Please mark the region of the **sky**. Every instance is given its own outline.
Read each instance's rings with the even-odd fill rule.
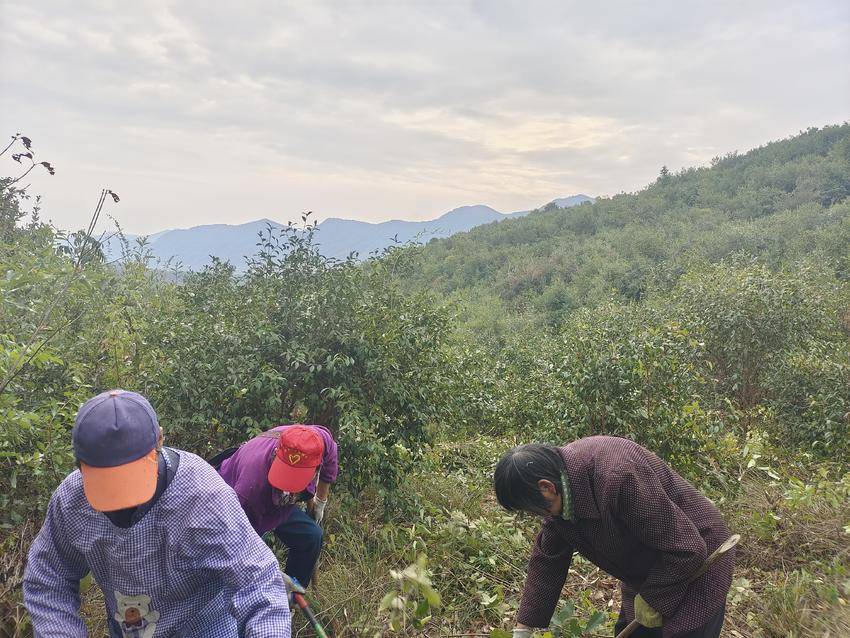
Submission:
[[[213,2],[206,0],[112,2],[0,1],[0,137],[20,132],[32,138],[37,160],[51,161],[57,174],[30,173],[28,192],[42,195],[42,216],[69,230],[86,226],[102,187],[114,190],[122,201],[105,209],[130,233],[268,218],[285,223],[310,209],[318,221],[334,216],[369,221],[431,219],[461,205],[486,204],[504,212],[535,208],[555,198],[580,193],[596,196],[638,190],[654,179],[663,164],[673,169],[706,164],[715,156],[751,148],[814,127],[850,120],[850,2],[839,0],[588,2],[520,0],[453,1]],[[0,175],[16,175],[9,153],[0,158]]]

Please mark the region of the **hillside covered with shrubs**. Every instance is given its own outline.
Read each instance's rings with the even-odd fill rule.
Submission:
[[[639,192],[608,197],[565,210],[550,206],[521,219],[479,227],[446,239],[433,239],[423,250],[423,260],[412,280],[414,284],[470,301],[468,322],[479,331],[510,332],[513,316],[520,314],[543,325],[557,326],[577,308],[603,303],[612,297],[619,301],[639,301],[655,286],[669,286],[695,261],[716,262],[735,254],[754,257],[773,268],[810,254],[831,261],[841,277],[847,278],[850,265],[847,197],[850,193],[850,124],[808,130],[793,138],[773,142],[744,154],[735,152],[713,159],[710,166],[684,169],[675,174],[663,167],[657,180]]]
[[[175,279],[150,257],[143,243],[125,243],[122,261],[108,263],[90,230],[69,234],[41,221],[36,200],[9,178],[0,187],[0,635],[29,636],[20,587],[26,552],[53,489],[74,466],[69,429],[80,403],[98,391],[118,386],[148,395],[161,418],[167,444],[206,456],[284,421],[328,425],[340,443],[341,481],[327,518],[327,538],[315,589],[316,608],[336,636],[502,636],[513,624],[536,522],[506,514],[494,503],[490,475],[501,452],[522,441],[564,442],[596,433],[630,437],[658,453],[717,503],[734,531],[743,535],[724,636],[842,636],[850,630],[850,124],[810,130],[744,154],[730,154],[705,167],[663,174],[645,189],[569,209],[547,209],[422,246],[395,248],[364,263],[325,259],[315,247],[313,232],[289,227],[259,236],[262,251],[243,272],[223,262]],[[610,635],[620,596],[612,579],[580,559],[568,579],[553,636]],[[96,585],[86,588],[86,614],[95,635],[102,635],[103,614]]]

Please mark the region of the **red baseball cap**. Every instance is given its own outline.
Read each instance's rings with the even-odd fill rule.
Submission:
[[[285,492],[295,493],[303,491],[310,483],[315,475],[317,467],[321,466],[324,449],[324,442],[316,430],[309,426],[303,425],[293,425],[282,430],[275,451],[275,456],[269,471],[268,480],[273,487]]]

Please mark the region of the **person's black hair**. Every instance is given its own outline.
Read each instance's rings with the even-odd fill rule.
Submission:
[[[565,469],[563,461],[557,447],[550,445],[534,443],[516,447],[506,453],[497,464],[494,473],[494,486],[497,499],[501,506],[509,511],[524,511],[538,514],[547,512],[549,504],[541,493],[538,484],[538,480],[547,480],[553,483],[558,494],[562,493],[561,474]]]

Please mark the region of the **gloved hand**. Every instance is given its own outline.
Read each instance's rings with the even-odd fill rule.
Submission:
[[[651,607],[639,593],[634,600],[634,605],[635,617],[640,625],[650,628],[656,628],[661,627],[663,623],[661,614]]]
[[[534,630],[531,628],[514,628],[512,638],[531,638],[532,634]]]
[[[300,584],[298,580],[292,577],[285,573],[282,573],[283,578],[285,585],[287,595],[291,597],[293,593],[307,594],[305,588]]]
[[[319,496],[314,496],[312,500],[312,511],[311,513],[313,518],[317,524],[321,525],[324,515],[324,511],[328,501],[327,499],[323,500],[318,497]]]

